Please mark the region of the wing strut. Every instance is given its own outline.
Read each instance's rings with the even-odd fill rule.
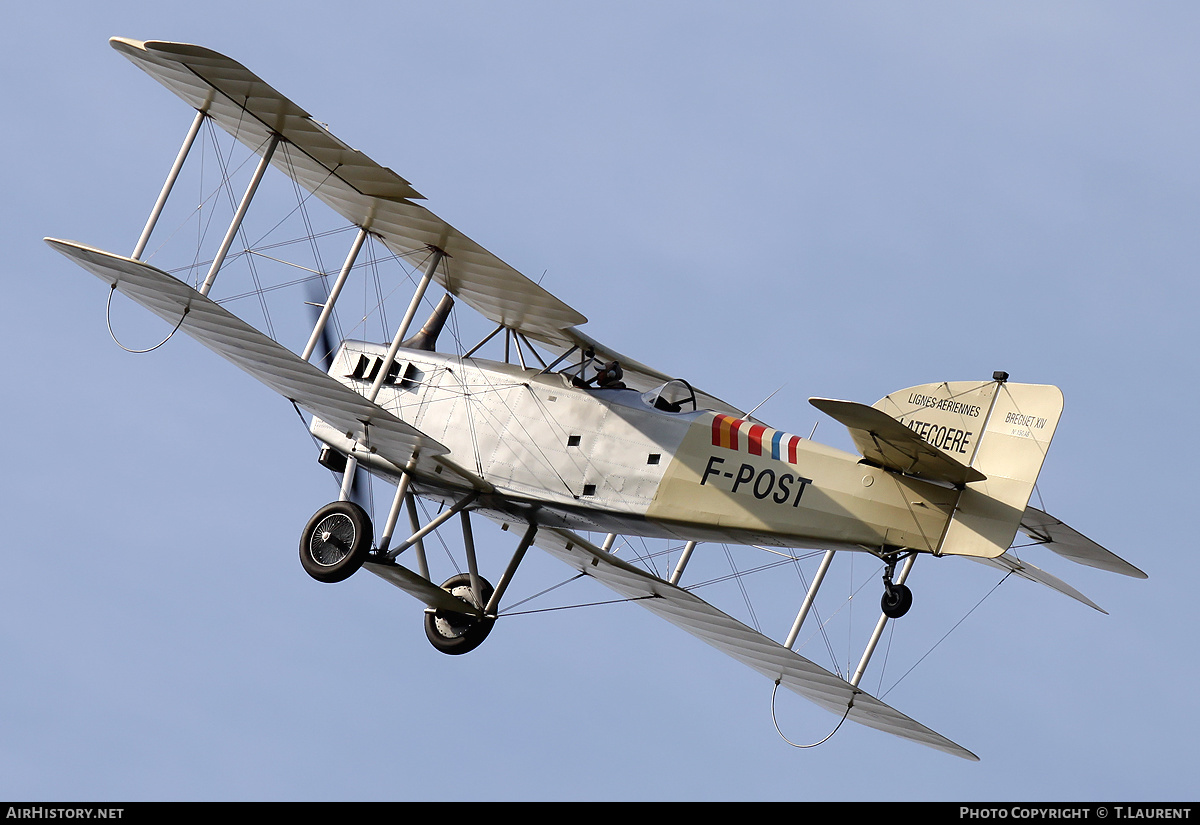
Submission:
[[[851,685],[858,686],[873,653],[882,635],[888,621],[888,615],[881,614],[874,632],[865,650],[853,677],[849,680]],[[897,585],[903,584],[915,560],[916,553],[910,555],[905,559],[900,572],[895,581]]]
[[[582,573],[591,577],[689,633],[838,716],[977,762],[974,754],[908,717],[857,687],[722,612],[692,593],[648,573],[593,544],[582,536],[562,528],[542,527],[536,537],[537,545]]]
[[[679,560],[670,580],[670,584],[678,585],[689,560],[697,544],[695,540],[687,542],[683,550]]]
[[[140,237],[131,256],[135,260],[139,259],[144,251],[176,181],[198,134],[205,117],[205,112],[198,109],[194,120],[167,178]]]
[[[207,296],[240,228],[247,211],[280,140],[279,134],[272,132],[260,161],[245,192],[218,252],[199,291],[201,295]]]
[[[315,324],[309,339],[301,355],[302,360],[308,361],[322,337],[329,318],[332,313],[337,300],[360,251],[368,235],[367,230],[360,227],[342,268],[339,273]],[[331,357],[333,352],[323,353],[322,357]]]
[[[829,550],[825,554],[815,575],[789,634],[783,645],[789,649],[793,648],[802,626],[810,610],[819,589],[834,557],[835,551]]]
[[[783,644],[786,649],[792,649],[833,559],[835,551],[830,550],[825,553],[796,618],[792,628]],[[849,684],[858,687],[890,617],[882,612],[875,629],[863,653],[858,666]],[[899,574],[892,583],[897,586],[903,585],[914,563],[916,554],[912,553],[905,558]],[[889,581],[892,562],[888,565],[889,574],[885,576],[885,583]]]
[[[420,303],[438,265],[446,255],[443,251],[435,247],[430,247],[431,255],[426,264],[424,272],[404,317],[399,326],[382,365],[367,396],[370,401],[374,402],[389,373],[398,351],[406,337],[408,329],[419,307]]]

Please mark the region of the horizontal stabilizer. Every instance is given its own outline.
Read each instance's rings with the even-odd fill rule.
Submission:
[[[996,558],[976,557],[966,557],[1011,573],[1026,579],[1046,586],[1066,595],[1107,615],[1107,612],[1077,590],[1056,577],[1030,564],[1019,559],[1010,553],[1005,553]]]
[[[1025,511],[1019,527],[1020,531],[1061,556],[1082,565],[1141,579],[1148,578],[1147,574],[1076,531],[1055,517],[1029,505]]]
[[[339,382],[178,279],[146,263],[75,243],[47,238],[47,244],[172,325],[179,322],[179,329],[304,409],[403,468],[415,452],[426,458],[449,453],[446,447]]]
[[[907,739],[968,760],[979,761],[977,756],[791,650],[721,611],[689,591],[673,585],[623,561],[569,530],[543,527],[536,533],[535,544],[549,553],[706,643],[840,717],[849,712],[846,718],[875,729]]]
[[[986,479],[983,474],[959,461],[931,444],[907,426],[886,413],[861,403],[813,397],[809,402],[847,427],[857,448],[865,458],[886,468],[917,477],[959,485]]]

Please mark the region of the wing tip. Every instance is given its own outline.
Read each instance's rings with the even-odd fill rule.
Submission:
[[[118,50],[125,47],[140,49],[144,49],[144,41],[137,40],[130,38],[117,36],[109,37],[109,45]]]

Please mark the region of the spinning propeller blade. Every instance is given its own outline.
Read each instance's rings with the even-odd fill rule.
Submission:
[[[318,343],[313,353],[314,358],[313,363],[326,372],[331,368],[333,357],[337,347],[337,342],[330,331],[328,322],[322,329]],[[308,281],[306,288],[308,299],[305,303],[314,327],[318,321],[326,301],[328,297],[315,281]]]

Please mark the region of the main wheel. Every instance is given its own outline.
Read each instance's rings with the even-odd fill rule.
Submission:
[[[469,652],[479,646],[489,634],[495,622],[494,618],[479,615],[477,611],[462,613],[439,609],[425,613],[425,628],[428,639],[436,649],[449,655],[457,655]],[[465,607],[470,611],[472,606],[478,609],[484,607],[494,591],[490,584],[480,576],[482,604],[477,604],[473,597],[470,574],[459,574],[442,583],[442,588],[465,602]]]
[[[372,541],[372,526],[370,518],[362,507],[350,501],[337,501],[326,505],[315,513],[306,526],[301,537],[299,553],[302,566],[311,577],[321,582],[332,583],[343,581],[359,569],[368,556]]]
[[[912,606],[913,598],[911,590],[904,584],[895,584],[886,589],[881,600],[881,608],[886,617],[897,619],[905,615]]]

